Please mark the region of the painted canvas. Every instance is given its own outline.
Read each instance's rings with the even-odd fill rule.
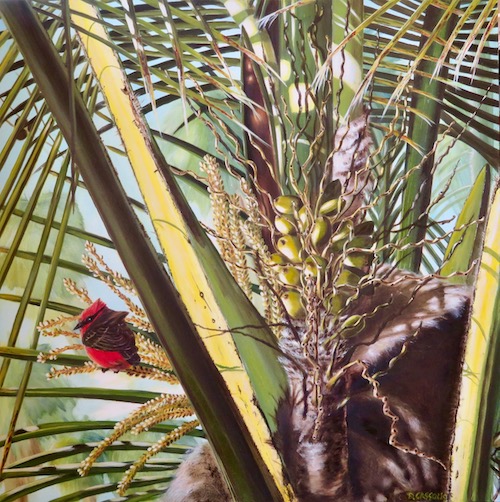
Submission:
[[[41,502],[152,500],[168,502],[383,502],[434,500],[457,502],[500,502],[499,352],[500,262],[498,7],[494,1],[262,0],[2,0],[0,8],[0,501]]]

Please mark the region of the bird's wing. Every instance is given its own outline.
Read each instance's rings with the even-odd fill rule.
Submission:
[[[106,307],[101,314],[96,317],[90,325],[90,328],[95,329],[99,328],[102,326],[111,326],[124,323],[124,320],[128,314],[128,312],[122,311],[117,311],[110,309]]]
[[[135,338],[133,333],[124,321],[128,312],[119,312],[108,309],[95,319],[82,336],[82,342],[85,346],[106,351],[116,351],[122,353],[126,360],[134,364],[138,364],[139,360],[135,343]]]

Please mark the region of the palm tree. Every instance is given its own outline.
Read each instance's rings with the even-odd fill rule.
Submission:
[[[490,195],[497,182],[498,94],[495,66],[495,2],[450,0],[443,3],[402,1],[282,2],[113,2],[69,0],[60,3],[5,0],[0,7],[6,27],[1,33],[2,133],[0,213],[0,301],[15,312],[2,344],[1,393],[15,402],[4,438],[3,479],[40,477],[4,493],[3,500],[12,500],[78,478],[74,455],[90,451],[89,445],[9,461],[11,446],[28,438],[111,428],[113,421],[58,421],[51,424],[19,424],[18,416],[33,396],[119,399],[142,404],[156,395],[144,390],[113,392],[96,388],[44,387],[30,377],[40,348],[37,324],[60,313],[76,316],[82,305],[54,296],[54,287],[71,273],[90,280],[91,273],[66,253],[68,243],[88,240],[112,261],[115,248],[151,324],[207,434],[238,500],[293,500],[291,489],[282,477],[281,460],[270,439],[276,431],[276,408],[286,394],[286,377],[278,356],[276,336],[280,319],[294,313],[267,288],[259,264],[276,243],[272,233],[277,197],[293,195],[312,205],[339,199],[325,174],[342,132],[369,116],[373,140],[370,167],[376,179],[372,198],[364,207],[375,227],[377,259],[415,272],[444,274],[458,281],[469,271],[468,282],[489,289],[487,306],[478,294],[462,378],[462,401],[457,422],[474,424],[457,435],[451,489],[455,500],[484,500],[492,491],[493,477],[489,468],[497,392],[493,377],[498,329],[493,300],[498,303],[498,231],[490,215],[481,271],[473,266],[480,257],[486,218],[495,209]],[[102,486],[81,487],[57,500],[78,500],[116,489],[114,470],[124,474],[131,462],[94,465],[89,474],[102,476]],[[148,486],[146,493],[131,490],[129,499],[155,498],[165,487],[170,475],[138,479],[132,487]],[[183,447],[174,447],[166,461],[145,464],[145,471],[170,470],[182,459]],[[26,361],[15,390],[4,387],[12,358]],[[21,287],[12,288],[12,271],[21,266],[30,271]],[[34,251],[22,238],[33,227],[42,230]],[[85,358],[67,355],[56,362],[81,367]],[[205,218],[196,210],[212,200],[213,218]],[[253,247],[238,234],[240,227],[254,233]],[[125,449],[146,451],[153,441],[136,446],[131,442]],[[175,426],[158,422],[155,431],[167,433]],[[75,206],[84,213],[83,224],[75,217]],[[460,208],[460,218],[451,221],[452,208]],[[52,465],[55,458],[67,459],[67,464]],[[30,193],[27,204],[20,204],[22,194]],[[484,336],[476,341],[478,322]],[[452,161],[454,152],[467,161]],[[40,198],[51,201],[41,210]],[[491,281],[484,270],[497,274]],[[39,426],[29,434],[26,425]]]

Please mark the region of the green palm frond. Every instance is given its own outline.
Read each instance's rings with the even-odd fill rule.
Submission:
[[[436,100],[447,114],[446,124],[455,119],[462,127],[473,128],[483,137],[494,141],[497,137],[495,125],[489,121],[489,106],[497,107],[498,88],[493,76],[497,64],[495,47],[496,27],[490,21],[496,17],[496,3],[487,1],[467,2],[454,1],[426,13],[432,2],[419,2],[414,14],[414,23],[405,24],[413,2],[398,2],[389,9],[384,5],[383,10],[367,6],[367,14],[373,17],[373,21],[367,28],[367,67],[373,69],[374,98],[385,106],[379,109],[386,111],[386,121],[391,115],[385,108],[392,100],[396,104],[414,75],[428,76],[445,85],[444,95],[425,95],[430,99]],[[447,36],[439,32],[440,26],[447,22],[451,25]],[[435,28],[423,25],[426,17],[436,24]],[[433,56],[430,52],[433,43],[438,50]],[[382,53],[387,55],[380,59]]]
[[[498,128],[491,112],[498,109],[498,86],[491,73],[497,64],[493,48],[497,30],[490,21],[496,16],[496,6],[490,2],[449,2],[437,7],[428,2],[419,2],[412,11],[411,2],[399,2],[393,5],[386,3],[377,10],[371,5],[367,7],[366,33],[367,51],[365,62],[367,70],[364,85],[372,101],[372,119],[388,128],[389,134],[404,135],[407,146],[403,173],[407,173],[408,179],[403,188],[400,226],[405,237],[398,240],[399,247],[432,239],[431,224],[438,229],[429,217],[434,195],[433,180],[444,167],[439,165],[448,152],[439,146],[447,136],[468,144],[498,169],[498,158],[494,153]],[[403,267],[418,271],[422,259],[428,268],[423,245],[398,253],[398,260]],[[471,62],[468,70],[465,61]]]

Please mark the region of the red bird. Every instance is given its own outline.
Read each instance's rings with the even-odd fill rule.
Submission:
[[[100,366],[103,372],[111,369],[117,372],[135,365],[139,364],[140,360],[135,343],[135,336],[124,320],[128,312],[110,310],[103,301],[99,299],[80,314],[80,320],[74,329],[81,329],[82,342],[88,355],[93,362]]]

